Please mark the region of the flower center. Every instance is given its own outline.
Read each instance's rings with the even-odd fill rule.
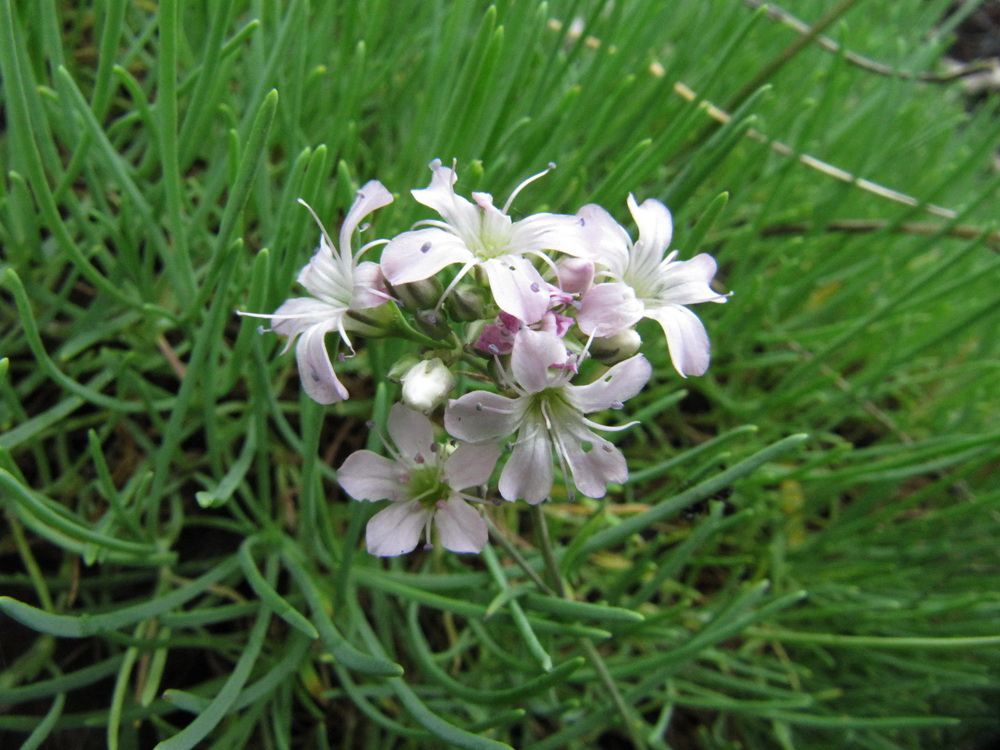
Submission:
[[[408,489],[413,500],[419,502],[421,506],[427,509],[434,509],[439,501],[447,501],[451,494],[451,487],[441,478],[441,467],[431,465],[411,470]]]

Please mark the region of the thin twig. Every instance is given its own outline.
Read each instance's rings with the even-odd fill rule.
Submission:
[[[884,76],[933,83],[949,83],[965,77],[994,70],[997,66],[997,59],[981,61],[959,65],[945,72],[915,71],[895,68],[848,50],[842,51],[842,46],[829,37],[813,33],[810,38],[827,51],[837,54],[841,54],[846,61],[869,72]],[[766,16],[787,26],[802,35],[809,35],[813,31],[810,26],[786,11],[762,0],[743,0],[746,4],[755,9],[764,8]]]
[[[986,232],[982,228],[971,225],[955,225],[947,228],[936,224],[920,222],[910,222],[896,223],[886,220],[846,219],[829,222],[819,230],[828,233],[873,233],[887,230],[898,233],[926,236],[943,233],[950,237],[960,239],[972,239],[981,238],[995,252],[1000,252],[1000,230]],[[766,226],[759,231],[761,237],[769,237],[807,234],[815,230],[816,225],[806,222],[794,222]]]

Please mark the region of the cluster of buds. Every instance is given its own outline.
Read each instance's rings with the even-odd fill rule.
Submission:
[[[520,190],[555,166],[527,179],[499,209],[488,193],[473,192],[471,202],[455,193],[456,171],[435,159],[429,187],[411,191],[416,200],[439,214],[388,240],[374,240],[352,251],[355,232],[370,213],[394,200],[383,184],[372,180],[361,188],[343,223],[336,246],[323,227],[318,250],[297,277],[310,296],[289,299],[270,315],[272,330],[289,338],[286,349],[294,344],[301,382],[310,398],[327,405],[350,397],[337,377],[324,337],[334,331],[348,353],[355,353],[351,336],[399,336],[417,344],[414,354],[398,362],[389,376],[401,385],[402,401],[389,410],[385,456],[361,449],[348,457],[337,473],[341,488],[358,501],[392,501],[367,524],[367,549],[376,556],[400,555],[432,540],[432,527],[441,546],[456,552],[480,552],[487,541],[487,525],[476,505],[493,498],[489,483],[503,454],[507,455],[496,486],[502,500],[540,503],[551,495],[557,463],[564,482],[590,498],[604,497],[609,483],[624,483],[629,473],[621,451],[597,432],[624,429],[635,423],[611,427],[590,420],[588,414],[622,407],[645,386],[653,373],[634,326],[645,317],[661,325],[672,363],[682,377],[706,372],[711,350],[704,326],[687,305],[703,302],[725,302],[728,296],[710,288],[717,264],[707,253],[682,261],[670,249],[672,216],[659,200],[627,201],[638,230],[637,241],[600,206],[587,204],[574,215],[537,213],[513,222],[507,211]],[[489,386],[451,399],[460,371]],[[601,363],[600,373],[587,384],[575,384],[581,363],[589,358]],[[442,405],[445,440],[438,441],[432,416]],[[363,253],[384,244],[379,263],[359,260]]]

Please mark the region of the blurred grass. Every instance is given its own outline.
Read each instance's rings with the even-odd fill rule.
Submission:
[[[592,639],[649,747],[913,748],[972,747],[999,733],[997,652],[998,372],[996,102],[968,110],[958,81],[940,85],[873,73],[813,43],[782,59],[798,34],[742,2],[309,3],[304,0],[69,4],[0,2],[0,67],[3,101],[0,198],[0,495],[9,529],[1,536],[0,732],[32,746],[423,747],[432,739],[466,747],[627,747],[631,741],[594,667],[580,664],[581,638]],[[355,550],[368,509],[339,495],[331,468],[356,446],[364,419],[383,417],[394,395],[381,384],[401,345],[377,340],[342,367],[352,400],[324,410],[301,395],[292,359],[233,309],[272,310],[285,299],[316,238],[299,196],[334,226],[359,182],[376,177],[400,195],[424,185],[430,158],[457,158],[462,187],[501,195],[551,160],[560,166],[519,198],[514,211],[570,211],[595,200],[623,220],[627,192],[668,201],[685,256],[703,248],[717,256],[731,303],[702,312],[715,346],[709,375],[677,383],[654,331],[646,331],[656,382],[632,402],[643,426],[623,438],[635,479],[606,501],[554,501],[545,511],[576,606],[538,594],[510,555],[542,567],[526,518],[509,505],[490,514],[510,540],[494,562],[427,552],[382,564]],[[957,16],[940,26],[949,2],[858,0],[824,31],[842,48],[903,71],[938,71]],[[775,143],[917,199],[914,207],[833,178],[774,147]],[[411,201],[399,200],[376,217],[373,233],[394,234],[421,216]],[[830,4],[804,0],[788,10],[814,23]],[[704,105],[707,101],[733,115],[723,125]],[[955,212],[951,219],[924,209],[928,202]],[[780,59],[762,89],[754,81]]]

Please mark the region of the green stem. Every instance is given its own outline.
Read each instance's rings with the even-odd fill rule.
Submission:
[[[579,638],[585,656],[595,671],[601,683],[606,690],[622,720],[632,742],[638,750],[644,750],[648,747],[631,712],[599,652],[589,638]],[[541,505],[534,505],[530,508],[535,529],[536,537],[543,556],[550,579],[555,590],[561,598],[572,600],[568,593],[555,556],[543,511]]]

